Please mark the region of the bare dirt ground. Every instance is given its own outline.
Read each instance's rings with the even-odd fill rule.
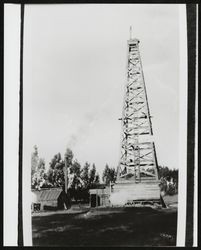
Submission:
[[[146,207],[142,208],[133,207],[105,208],[99,208],[89,209],[87,206],[83,207],[75,207],[65,211],[52,212],[37,214],[32,215],[33,242],[33,246],[176,246],[177,210],[175,205],[177,201],[177,197],[166,197],[169,205],[167,209]],[[169,204],[174,204],[173,206]]]

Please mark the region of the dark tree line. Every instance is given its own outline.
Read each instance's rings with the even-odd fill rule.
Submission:
[[[31,185],[32,189],[36,189],[58,187],[64,187],[65,181],[64,171],[65,167],[65,159],[68,159],[68,186],[67,188],[70,194],[71,198],[77,201],[84,200],[82,201],[89,202],[89,189],[97,188],[100,183],[100,178],[98,173],[97,173],[95,164],[90,165],[87,161],[82,168],[81,164],[80,164],[77,159],[73,159],[74,156],[72,151],[69,149],[67,149],[63,159],[60,153],[55,154],[51,160],[48,167],[47,172],[45,168],[45,163],[44,159],[39,157],[38,150],[36,146],[34,146],[34,152],[32,153],[31,164]],[[159,172],[160,186],[161,190],[167,194],[173,194],[177,193],[178,187],[178,170],[174,169],[170,169],[166,167],[159,166]],[[104,184],[108,185],[116,182],[117,174],[116,169],[110,167],[106,163],[102,176],[102,180]]]
[[[107,185],[111,182],[111,183],[115,183],[117,175],[117,170],[116,172],[115,168],[110,168],[107,163],[103,172],[102,178],[103,182]]]
[[[89,201],[89,188],[95,188],[100,182],[100,178],[98,173],[97,173],[95,164],[92,164],[92,167],[87,161],[82,168],[81,165],[76,159],[73,159],[73,152],[69,149],[67,149],[64,157],[70,159],[70,162],[68,162],[68,185],[67,189],[70,194],[71,198],[76,200],[76,201],[80,200]],[[45,171],[45,162],[43,158],[39,158],[38,150],[36,146],[34,146],[34,152],[32,153],[31,168],[32,169],[31,173],[32,183],[31,181],[32,189],[51,188],[56,187],[60,187],[64,188],[65,182],[65,178],[64,174],[65,168],[65,159],[63,159],[60,153],[55,154],[51,160],[47,171]]]
[[[173,195],[178,193],[178,169],[170,169],[166,166],[159,166],[159,171],[160,187],[161,191],[162,191],[166,194]]]

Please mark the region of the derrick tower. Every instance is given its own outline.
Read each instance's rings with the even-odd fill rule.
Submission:
[[[151,119],[148,102],[146,89],[143,72],[141,59],[139,49],[139,40],[130,38],[128,41],[127,51],[128,55],[127,60],[127,79],[125,89],[125,93],[122,116],[120,119],[122,123],[121,150],[120,158],[117,173],[117,181],[113,188],[113,193],[121,192],[122,190],[128,194],[128,200],[160,200],[160,194],[158,176],[158,167],[154,142],[152,134],[153,135]]]

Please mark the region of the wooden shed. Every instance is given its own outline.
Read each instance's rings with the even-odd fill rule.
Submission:
[[[90,196],[90,206],[92,207],[105,206],[109,206],[110,204],[109,198],[110,196],[110,187],[108,186],[102,185],[100,184],[97,188],[93,189],[91,189],[89,190]]]
[[[40,210],[52,210],[68,208],[69,206],[68,202],[67,195],[64,190],[61,189],[63,188],[43,188],[45,189],[37,190],[32,190],[32,211]]]

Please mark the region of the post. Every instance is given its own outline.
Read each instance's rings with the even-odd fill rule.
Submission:
[[[67,148],[65,153],[64,155],[65,165],[64,169],[65,168],[64,174],[65,182],[65,192],[67,195],[68,183],[68,170],[72,164],[73,154],[71,150]]]
[[[65,164],[64,171],[65,185],[65,192],[67,195],[68,181],[68,169],[67,162],[67,158],[65,158]]]

